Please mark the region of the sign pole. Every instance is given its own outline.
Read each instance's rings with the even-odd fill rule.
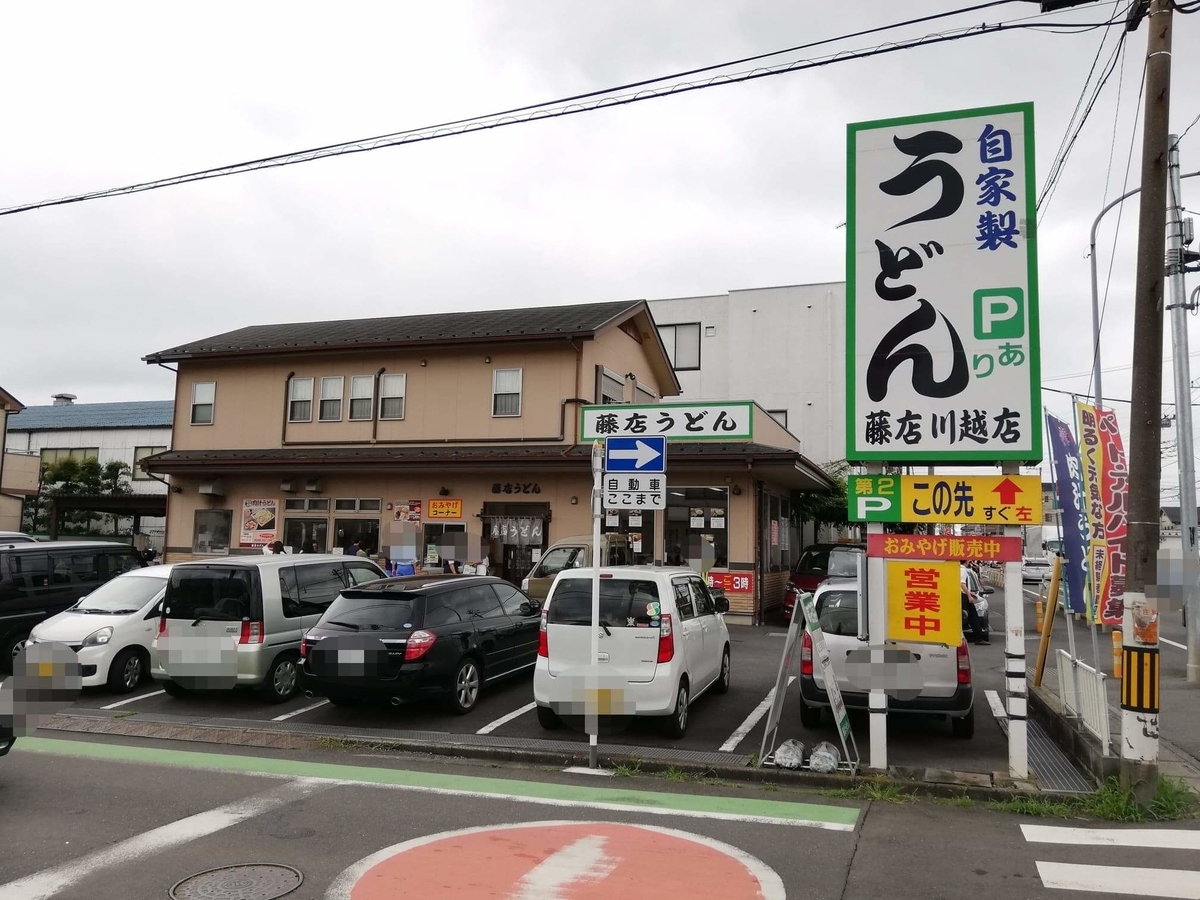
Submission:
[[[588,704],[587,727],[589,735],[589,768],[598,768],[599,670],[600,592],[601,539],[602,495],[602,479],[604,456],[603,445],[597,441],[593,446],[591,461],[593,478],[592,503],[593,524],[592,533],[592,543],[591,650],[590,655],[591,683],[588,687]]]
[[[1027,698],[1023,586],[1020,562],[1007,562],[1005,566],[1004,590],[1006,631],[1005,646],[1005,665],[1007,705],[1009,724],[1009,771],[1011,777],[1021,779],[1028,778]],[[1018,463],[1005,463],[1002,470],[1005,475],[1019,475]],[[1020,526],[1005,526],[1004,531],[1007,536],[1021,537]]]
[[[868,644],[871,648],[872,664],[883,664],[883,651],[886,635],[887,602],[885,564],[884,559],[867,557]],[[887,694],[881,689],[872,689],[868,694],[870,751],[869,768],[879,771],[886,771],[888,766],[887,753]],[[868,534],[883,534],[884,524],[870,521],[867,525]],[[868,463],[867,474],[876,475],[882,474],[882,463]]]

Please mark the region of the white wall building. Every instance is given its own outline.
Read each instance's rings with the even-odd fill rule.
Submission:
[[[845,354],[845,283],[832,282],[739,290],[717,295],[652,300],[648,302],[684,391],[679,399],[714,400],[753,397],[802,442],[802,453],[819,464],[839,460],[845,457],[846,399]]]

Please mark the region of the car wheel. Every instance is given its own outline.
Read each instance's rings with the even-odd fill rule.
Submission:
[[[168,680],[162,683],[163,689],[167,695],[178,698],[188,696],[191,692],[186,688],[173,681]]]
[[[145,661],[138,649],[131,647],[121,651],[110,663],[107,681],[107,688],[114,693],[129,693],[136,689],[146,671]]]
[[[455,712],[459,714],[469,713],[477,703],[481,682],[480,670],[477,661],[472,657],[467,657],[461,661],[456,671],[451,696],[451,705]]]
[[[959,718],[955,718],[951,720],[952,728],[952,732],[955,737],[963,739],[968,739],[972,738],[975,730],[974,711],[973,706],[966,716]]]
[[[17,657],[27,644],[27,635],[18,634],[10,637],[0,645],[0,673],[12,674]]]
[[[539,706],[537,708],[537,716],[539,724],[543,729],[550,730],[556,730],[561,727],[562,723],[561,719],[553,710],[548,707]]]
[[[296,694],[299,686],[299,669],[294,658],[286,656],[281,656],[274,661],[261,687],[261,691],[265,699],[271,703],[284,703]]]
[[[714,693],[719,694],[724,694],[728,692],[731,682],[730,655],[730,651],[727,645],[723,652],[719,677],[713,688]]]
[[[807,729],[815,729],[820,727],[822,719],[822,708],[818,706],[810,706],[801,699],[800,704],[800,722],[803,727]]]
[[[689,695],[688,686],[686,680],[681,680],[677,693],[676,708],[666,721],[665,731],[668,737],[676,739],[682,738],[686,733],[689,715]]]

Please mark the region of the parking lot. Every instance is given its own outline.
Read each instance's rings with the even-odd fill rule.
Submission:
[[[130,696],[115,696],[101,689],[87,690],[72,706],[78,710],[104,710],[125,715],[168,715],[201,724],[208,719],[287,722],[291,725],[383,729],[400,735],[407,732],[495,735],[499,737],[587,741],[585,733],[568,727],[551,733],[541,728],[534,713],[531,676],[522,676],[485,688],[474,710],[460,717],[437,703],[415,703],[394,707],[384,704],[345,708],[301,694],[284,704],[272,706],[250,691],[200,692],[180,699],[166,695],[157,684],[147,681]],[[640,719],[601,739],[603,744],[757,754],[762,740],[767,711],[784,644],[785,628],[780,624],[753,627],[732,625],[732,687],[726,695],[707,694],[694,702],[687,735],[676,742],[666,737],[655,720]],[[1007,768],[1007,740],[992,716],[984,691],[1003,691],[1003,650],[999,634],[991,645],[971,648],[976,688],[976,730],[973,739],[953,738],[948,720],[893,716],[889,732],[889,764],[989,774]],[[837,743],[837,732],[827,714],[820,730],[811,731],[799,725],[798,688],[794,683],[787,692],[778,741],[795,738],[810,747],[822,739]],[[868,745],[866,714],[851,714],[852,725],[865,763]],[[993,609],[992,631],[1003,631],[1002,610]]]

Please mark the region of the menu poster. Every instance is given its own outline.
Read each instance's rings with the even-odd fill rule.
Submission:
[[[701,528],[705,527],[706,512],[704,508],[690,508],[690,528]]]
[[[710,524],[713,529],[725,529],[725,514],[726,512],[724,508],[712,508],[710,511],[711,517]]]
[[[277,540],[278,499],[244,499],[239,545],[244,548],[263,547]]]
[[[640,533],[631,533],[628,535],[631,545],[631,551],[634,553],[642,553],[642,541],[643,535]]]
[[[772,519],[770,524],[771,546],[775,547],[779,546],[780,536],[779,521],[776,519]]]
[[[628,523],[630,527],[635,527],[640,528],[642,525],[642,514],[639,512],[630,512],[628,518]]]
[[[394,520],[404,522],[415,524],[420,524],[422,516],[422,500],[397,501],[394,506]]]
[[[619,513],[607,513],[605,523],[607,527],[619,527]]]

